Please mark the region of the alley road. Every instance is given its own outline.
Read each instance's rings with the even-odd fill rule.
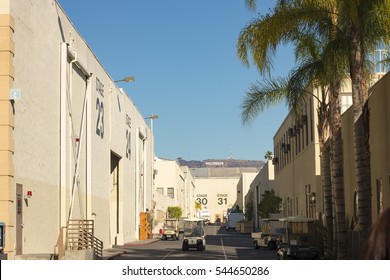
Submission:
[[[206,235],[207,233],[206,240],[207,245],[205,251],[190,250],[188,251],[182,251],[182,237],[178,240],[163,240],[147,245],[132,247],[120,247],[126,252],[111,259],[114,260],[276,260],[276,251],[272,250],[264,249],[255,250],[252,244],[252,240],[249,234],[243,234],[233,231],[227,231],[219,226],[210,225],[205,227]]]

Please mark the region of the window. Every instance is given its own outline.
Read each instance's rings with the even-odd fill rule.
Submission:
[[[167,191],[167,196],[173,199],[174,197],[174,188],[168,188]]]
[[[160,194],[164,194],[164,188],[157,188],[157,192],[162,193]]]
[[[369,53],[369,60],[373,63],[374,71],[377,74],[384,74],[388,72],[389,68],[389,64],[385,61],[389,56],[389,46],[384,44],[383,42],[380,42],[376,47],[374,51]]]
[[[352,106],[352,94],[350,93],[346,94],[341,95],[341,114],[343,114],[348,108]]]

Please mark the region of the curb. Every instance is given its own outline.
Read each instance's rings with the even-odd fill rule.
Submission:
[[[155,240],[148,242],[143,243],[141,242],[132,242],[125,244],[119,247],[135,247],[149,245],[154,243],[160,241],[159,239],[155,239]]]
[[[117,253],[108,251],[109,249],[105,251],[110,252],[110,255],[102,259],[106,260],[110,260],[116,257],[120,256],[126,252],[125,248],[130,247],[137,247],[146,246],[154,243],[160,241],[160,239],[153,239],[153,240],[145,242],[140,241],[130,242],[123,245],[113,247],[112,249],[118,249],[118,251]],[[120,249],[124,249],[125,250],[120,250]]]

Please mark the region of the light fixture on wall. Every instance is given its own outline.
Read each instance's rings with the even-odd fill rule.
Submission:
[[[316,203],[316,193],[314,192],[312,192],[308,194],[309,196],[310,203],[312,204]]]

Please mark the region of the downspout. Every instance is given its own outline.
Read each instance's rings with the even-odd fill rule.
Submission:
[[[139,174],[140,170],[139,169],[139,127],[137,127],[136,132],[136,138],[135,149],[136,153],[135,164],[135,204],[134,202],[135,208],[135,236],[136,240],[139,240],[139,233],[140,221],[139,204],[138,200],[139,196],[139,189],[140,185]]]
[[[148,137],[143,137],[142,141],[143,157],[143,192],[143,207],[142,211],[145,212],[146,212],[146,184],[147,186],[146,177],[146,159],[145,142],[147,138]]]
[[[86,95],[87,93],[86,100],[87,98],[86,105],[86,126],[87,124],[86,133],[86,173],[87,171],[86,178],[86,217],[88,219],[92,219],[92,209],[91,205],[92,197],[92,116],[91,112],[92,104],[91,99],[92,101],[92,90],[91,81],[92,73],[91,76],[87,78],[87,88]]]
[[[66,163],[66,159],[67,131],[66,127],[67,107],[67,69],[68,47],[66,43],[61,43],[60,73],[60,228],[66,226]]]

